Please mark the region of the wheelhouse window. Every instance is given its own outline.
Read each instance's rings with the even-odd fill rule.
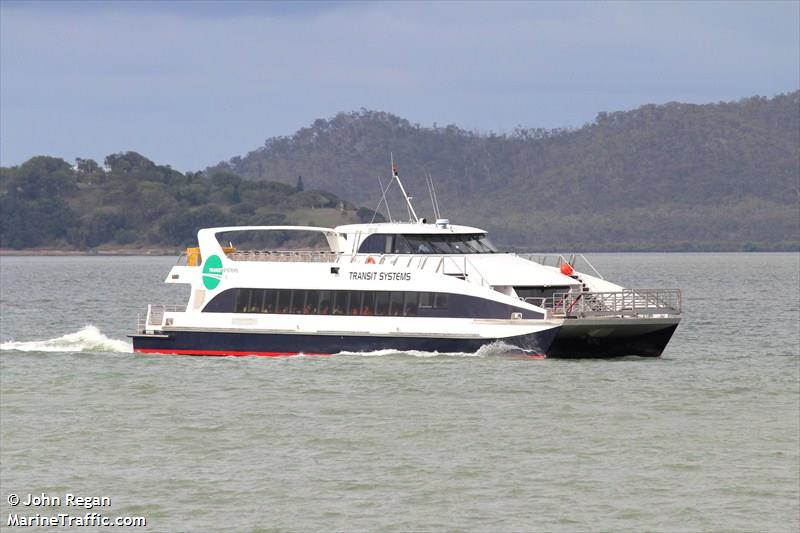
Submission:
[[[359,248],[359,253],[367,253],[382,254],[386,253],[387,239],[388,235],[382,234],[374,234],[367,237],[362,243]]]
[[[372,234],[364,240],[359,248],[359,253],[369,253],[382,254],[386,253],[403,254],[463,254],[494,253],[498,251],[485,234],[481,233],[474,234],[398,234],[394,235],[382,234]]]

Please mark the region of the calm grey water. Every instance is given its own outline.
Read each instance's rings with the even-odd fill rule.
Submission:
[[[477,357],[411,354],[342,355],[322,358],[208,358],[130,354],[125,337],[148,302],[173,303],[186,300],[186,288],[162,285],[173,258],[0,258],[0,518],[4,527],[11,512],[85,515],[86,509],[9,507],[8,494],[110,496],[112,507],[93,509],[107,516],[144,515],[151,531],[475,530],[480,531],[797,531],[800,526],[800,267],[799,254],[597,254],[590,257],[607,278],[635,287],[682,287],[685,317],[663,358],[604,361],[528,360],[495,354]]]

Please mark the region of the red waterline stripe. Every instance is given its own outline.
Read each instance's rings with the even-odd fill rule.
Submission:
[[[166,349],[153,349],[137,348],[133,352],[146,353],[168,354],[183,355],[194,355],[217,356],[256,356],[279,357],[303,355],[312,356],[328,356],[333,354],[322,353],[288,352],[263,352],[241,351],[215,350],[192,350],[180,349],[176,350]]]

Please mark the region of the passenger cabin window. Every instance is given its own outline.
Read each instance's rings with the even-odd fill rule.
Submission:
[[[369,236],[364,240],[359,248],[359,253],[390,254],[461,254],[494,253],[498,251],[484,233],[471,234],[374,234]]]
[[[279,314],[348,315],[371,316],[417,316],[420,309],[447,310],[449,302],[449,295],[445,293],[415,292],[407,291],[342,291],[240,288],[223,292],[209,302],[203,312]]]
[[[521,312],[524,318],[542,318],[542,314],[519,307],[480,297],[440,292],[343,290],[339,291],[323,290],[243,288],[231,288],[223,291],[210,300],[201,311],[205,313],[234,313],[276,315],[330,315],[355,316],[449,318],[497,318],[508,319],[511,313]],[[535,287],[520,287],[516,290],[531,289]],[[551,287],[547,289],[568,288],[564,287]]]
[[[393,291],[389,293],[390,297],[390,301],[388,311],[388,315],[393,316],[403,316],[403,311],[404,307],[403,302],[403,292],[399,291]]]

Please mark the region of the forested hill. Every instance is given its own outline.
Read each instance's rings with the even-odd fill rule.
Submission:
[[[248,178],[293,184],[301,174],[307,186],[333,191],[360,204],[376,206],[380,197],[377,176],[386,183],[389,170],[389,153],[393,153],[406,186],[415,196],[420,211],[432,216],[424,175],[432,175],[443,214],[455,222],[484,226],[494,231],[498,242],[535,248],[704,250],[771,249],[797,249],[800,238],[800,91],[768,98],[753,97],[734,102],[701,105],[674,103],[647,105],[631,111],[598,114],[596,121],[574,130],[515,129],[512,134],[477,134],[453,126],[426,128],[385,112],[367,111],[340,114],[329,120],[320,120],[288,137],[269,138],[263,147],[210,169],[231,171]],[[395,205],[394,215],[406,211]]]
[[[375,212],[366,208],[357,209],[351,204],[328,192],[306,189],[300,179],[293,185],[263,181],[245,181],[231,172],[181,173],[165,165],[158,165],[138,153],[127,152],[109,155],[102,166],[90,159],[78,160],[74,166],[59,158],[43,156],[34,157],[18,167],[0,168],[0,247],[18,249],[43,248],[63,250],[143,249],[169,250],[195,243],[198,229],[211,226],[288,224],[333,226],[370,220]],[[277,232],[271,244],[280,246],[287,236]]]

